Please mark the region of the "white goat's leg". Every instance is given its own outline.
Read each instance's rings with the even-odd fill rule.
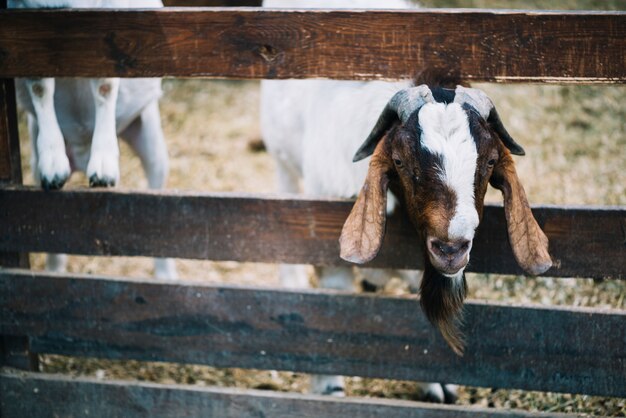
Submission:
[[[339,397],[345,397],[345,382],[343,376],[333,375],[310,375],[310,387],[309,391],[314,394],[329,395]]]
[[[341,290],[355,292],[354,279],[354,273],[351,267],[316,267],[315,270],[318,277],[319,287],[323,288]],[[336,396],[341,397],[345,396],[345,384],[343,376],[331,375],[311,375],[310,382],[310,390],[312,393]]]
[[[150,189],[161,189],[165,187],[169,171],[169,160],[165,140],[162,129],[158,102],[154,101],[146,107],[134,122],[120,134],[126,140],[140,158]],[[155,258],[154,263],[155,278],[176,280],[178,276],[174,260],[170,258]]]
[[[27,123],[31,140],[31,167],[35,181],[35,182],[40,183],[41,181],[41,177],[38,166],[37,139],[39,132],[36,116],[29,114],[27,116]],[[47,254],[46,259],[46,265],[45,270],[60,273],[66,272],[67,262],[67,256],[64,254]]]
[[[65,273],[67,270],[67,262],[68,262],[66,254],[57,254],[51,253],[47,254],[46,263],[46,270],[49,271],[59,273]]]
[[[442,385],[438,383],[433,383],[417,382],[418,389],[418,393],[421,399],[428,402],[439,403],[444,403],[445,399],[445,396]]]
[[[141,114],[119,135],[129,143],[141,161],[148,183],[149,189],[161,189],[165,187],[169,172],[169,160],[166,143],[162,129],[158,101],[154,101],[145,107]]]
[[[443,392],[444,390],[445,399],[445,403],[450,404],[455,404],[458,399],[458,385],[454,384],[442,384]]]
[[[286,161],[282,158],[275,158],[276,166],[276,183],[279,192],[296,194],[300,192],[299,180],[300,176],[290,162]]]
[[[410,291],[413,293],[418,293],[424,272],[421,270],[397,269],[395,271],[398,276],[406,282],[408,283]]]
[[[279,279],[282,287],[286,288],[297,289],[309,288],[310,286],[306,265],[297,264],[281,264],[279,267]],[[299,176],[295,170],[286,162],[281,159],[276,158],[276,182],[278,187],[278,191],[282,193],[291,193],[295,194],[299,193]]]
[[[36,184],[41,184],[41,175],[39,170],[38,163],[37,139],[39,132],[37,120],[35,116],[30,113],[27,113],[27,123],[31,144],[31,156],[30,160],[31,166],[31,171],[33,175],[34,180]]]
[[[279,279],[282,287],[290,289],[305,289],[311,287],[309,281],[306,266],[299,264],[281,264],[279,267]]]
[[[116,131],[116,104],[120,82],[119,78],[99,78],[89,80],[95,106],[95,119],[94,132],[91,145],[91,153],[87,166],[86,173],[91,187],[102,187],[113,186],[119,182],[119,146]]]
[[[351,267],[316,267],[315,271],[318,278],[320,288],[340,290],[351,292],[355,292],[356,290],[354,283],[354,273]]]
[[[359,268],[360,273],[363,277],[362,282],[364,290],[367,289],[375,289],[384,288],[387,283],[388,283],[392,276],[392,271],[388,269],[370,268]]]
[[[417,382],[418,392],[423,401],[438,403],[454,404],[458,398],[457,392],[458,390],[458,386],[453,384],[445,384],[433,383]]]
[[[36,134],[32,139],[34,145],[33,150],[34,159],[33,170],[35,177],[44,189],[57,189],[61,188],[70,175],[71,171],[69,160],[67,156],[63,136],[59,126],[54,106],[54,100],[55,82],[54,78],[42,78],[40,79],[28,79],[24,81],[33,105],[36,121],[30,120],[31,134]]]

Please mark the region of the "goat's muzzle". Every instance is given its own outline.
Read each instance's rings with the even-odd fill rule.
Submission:
[[[445,241],[431,236],[426,238],[426,243],[428,256],[434,268],[443,274],[450,275],[455,275],[465,267],[469,261],[469,254],[472,244],[471,240],[461,239],[449,241]]]

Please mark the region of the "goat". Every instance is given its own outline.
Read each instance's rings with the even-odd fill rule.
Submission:
[[[15,80],[18,103],[27,113],[29,130],[32,146],[32,168],[35,179],[45,190],[60,189],[74,170],[85,172],[91,187],[104,187],[113,186],[119,182],[119,150],[117,134],[126,140],[141,160],[150,188],[157,189],[164,187],[168,172],[168,156],[161,124],[158,100],[161,94],[161,79],[139,79],[100,78],[92,79],[70,78],[24,78]],[[24,0],[8,0],[8,8],[44,8],[77,7],[122,8],[137,7],[154,8],[163,7],[160,0],[123,1],[119,0],[54,0],[50,1]],[[172,259],[155,259],[155,275],[160,278],[177,278],[177,273]],[[61,254],[49,254],[46,269],[64,272],[67,258]]]
[[[388,187],[400,198],[410,219],[420,235],[426,250],[425,269],[420,288],[422,307],[429,320],[437,326],[448,343],[457,354],[462,354],[463,343],[455,323],[466,294],[464,270],[468,263],[475,231],[482,216],[483,203],[488,183],[502,191],[510,242],[517,262],[528,274],[537,275],[546,271],[553,265],[548,250],[548,240],[532,215],[525,193],[517,176],[511,154],[524,155],[524,150],[507,132],[492,102],[482,91],[459,85],[454,89],[421,85],[400,90],[388,102],[369,136],[356,153],[354,162],[372,156],[367,175],[354,207],[344,225],[340,239],[341,258],[359,264],[368,262],[376,256],[382,244],[385,222],[385,202]]]
[[[382,244],[386,215],[399,199],[416,228],[424,244],[425,268],[419,285],[423,310],[431,322],[436,325],[452,349],[458,354],[462,353],[464,341],[456,325],[466,293],[464,270],[468,262],[475,230],[479,223],[488,182],[503,192],[510,239],[517,262],[530,274],[540,274],[551,266],[547,239],[532,216],[524,191],[517,177],[511,154],[523,155],[523,150],[506,131],[490,99],[482,91],[461,86],[448,89],[438,86],[421,85],[413,87],[411,82],[364,82],[312,80],[262,81],[261,107],[262,135],[276,162],[278,187],[281,192],[298,192],[300,178],[305,193],[320,196],[349,198],[359,196],[343,228],[340,239],[340,254],[343,259],[358,264],[366,263],[375,257]],[[317,267],[321,287],[354,290],[352,269],[345,267]],[[343,382],[338,376],[317,376],[312,379],[312,391],[319,393],[343,393]],[[437,402],[455,397],[453,385],[421,384],[426,396]],[[307,286],[307,280],[299,268],[281,266],[281,282],[288,286]],[[342,3],[315,1],[315,7],[371,7],[373,2],[346,1]],[[300,3],[266,0],[263,6],[270,7],[305,5]],[[384,7],[409,8],[409,2],[385,2]],[[417,286],[419,275],[400,272]],[[371,155],[369,165],[361,161]]]

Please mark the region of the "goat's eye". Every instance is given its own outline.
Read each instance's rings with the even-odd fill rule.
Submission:
[[[402,165],[403,165],[401,160],[398,159],[394,159],[394,164],[398,167],[402,167]]]
[[[496,159],[490,159],[487,164],[488,164],[489,167],[493,167],[496,163]]]

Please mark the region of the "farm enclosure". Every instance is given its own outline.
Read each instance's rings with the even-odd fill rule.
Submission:
[[[521,141],[527,148],[529,156],[519,160],[521,175],[532,202],[577,204],[588,203],[624,204],[624,176],[619,167],[623,167],[624,122],[622,101],[624,96],[622,87],[569,87],[483,86],[495,99],[509,126],[513,125]],[[227,122],[236,126],[236,118],[247,120],[253,133],[241,133],[224,128],[223,142],[229,150],[222,154],[207,145],[215,143],[213,135],[217,136],[219,120],[228,116],[228,110],[208,122],[206,114],[212,114],[209,104],[206,112],[192,113],[190,110],[205,107],[195,102],[197,95],[199,101],[214,96],[216,90],[223,92],[236,107],[254,104],[256,92],[254,83],[239,85],[223,82],[212,85],[196,81],[167,81],[165,87],[171,97],[176,97],[176,88],[183,90],[188,82],[187,95],[191,89],[197,93],[184,100],[171,100],[174,107],[178,106],[189,120],[179,120],[167,110],[168,101],[163,104],[166,121],[172,122],[173,128],[168,128],[168,137],[182,136],[185,147],[190,137],[196,139],[189,152],[175,140],[170,148],[174,157],[172,185],[178,188],[208,190],[243,190],[258,191],[271,189],[268,181],[252,175],[255,183],[247,185],[240,176],[253,166],[255,173],[262,169],[268,174],[271,165],[264,155],[251,154],[246,150],[246,142],[257,135],[253,114],[240,115]],[[500,293],[517,293],[522,302],[529,298],[544,302],[562,281],[547,279],[508,279],[476,276],[469,281],[477,297],[485,298],[485,283],[496,289],[500,280]],[[576,279],[576,285],[584,288],[582,294],[572,290],[573,304],[595,304],[593,298],[600,298],[603,304],[623,309],[623,289],[620,282],[608,281],[598,287]],[[80,257],[74,273],[94,272],[130,275],[129,269],[135,269],[133,260],[107,271],[107,261],[98,262]],[[190,277],[214,277],[219,281],[223,271],[255,268],[250,266],[240,267],[230,264],[214,265],[207,271],[205,264],[194,272],[192,263],[184,262],[183,275]],[[562,138],[576,138],[573,150],[563,141],[552,141],[555,132],[563,132]],[[201,158],[195,158],[196,170],[185,172],[192,155],[200,155],[216,165],[211,167]],[[200,135],[186,134],[190,125],[207,125],[206,133]],[[586,153],[589,137],[601,140],[601,146],[592,149],[591,157]],[[573,107],[562,111],[570,117],[564,121],[563,114],[557,117],[553,110],[567,104]],[[568,168],[572,161],[578,166],[590,168],[592,175]],[[233,149],[245,159],[243,164],[229,158]],[[525,107],[526,111],[519,108],[519,100],[537,98]],[[123,183],[127,187],[135,187],[133,176],[127,175]],[[244,274],[253,284],[261,274],[253,272]],[[273,280],[273,267],[268,266],[262,276]],[[137,163],[130,160],[122,166],[131,172]],[[563,180],[571,177],[577,178],[585,188]],[[134,272],[140,276],[149,275],[149,271],[140,267]],[[213,181],[224,178],[224,186],[215,186]],[[536,293],[525,293],[532,285]],[[545,103],[545,108],[538,107],[536,102]],[[534,159],[537,154],[546,157],[540,160]],[[195,179],[192,173],[205,173]],[[219,159],[229,159],[220,165]],[[574,117],[576,111],[583,117]],[[590,132],[603,132],[597,136]],[[537,128],[529,131],[529,126]],[[558,159],[554,155],[565,156]],[[180,156],[179,167],[176,161]],[[606,290],[599,293],[598,288]]]

